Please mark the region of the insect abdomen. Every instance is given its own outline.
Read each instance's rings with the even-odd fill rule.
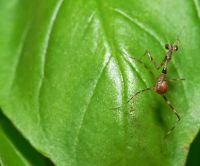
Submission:
[[[165,80],[161,82],[157,82],[156,86],[155,87],[155,91],[160,94],[163,94],[167,92],[168,86],[167,87],[167,82]]]

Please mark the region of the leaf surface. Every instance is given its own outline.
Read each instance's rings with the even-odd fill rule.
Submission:
[[[0,84],[2,88],[0,92],[0,101],[3,112],[16,126],[38,151],[48,157],[57,165],[133,165],[181,165],[185,163],[190,144],[199,130],[200,125],[199,110],[200,85],[199,64],[200,28],[199,23],[200,13],[198,1],[185,1],[179,0],[166,2],[157,0],[153,1],[141,0],[136,1],[132,0],[123,1],[105,0],[85,1],[81,0],[71,1],[60,0],[56,1],[30,1],[31,3],[20,0],[16,1],[12,0],[8,2],[1,1],[0,9],[6,6],[0,14],[2,18],[0,22],[4,26],[0,28],[2,46],[0,50],[1,55],[0,66]],[[162,137],[176,121],[176,117],[161,97],[153,92],[145,92],[127,104],[128,99],[137,91],[155,85],[155,80],[142,64],[132,58],[141,58],[146,49],[150,49],[152,55],[157,62],[161,62],[166,51],[163,46],[169,42],[174,43],[178,35],[180,43],[178,52],[175,52],[169,65],[168,78],[181,77],[187,80],[169,84],[169,89],[167,96],[181,116],[181,120],[173,132],[166,138]],[[156,71],[148,58],[143,56],[142,61],[147,64],[157,77],[161,71]],[[123,106],[118,109],[112,109],[119,106]]]

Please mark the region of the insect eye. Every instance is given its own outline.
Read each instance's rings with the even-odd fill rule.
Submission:
[[[168,51],[170,46],[169,45],[169,44],[165,44],[165,47]]]
[[[176,51],[178,50],[178,46],[176,44],[174,47],[175,52]]]

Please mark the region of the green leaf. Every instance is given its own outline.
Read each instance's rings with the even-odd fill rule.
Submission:
[[[51,164],[45,157],[41,155],[34,149],[30,145],[16,130],[9,120],[0,112],[0,165],[3,166],[13,166],[11,165],[20,166],[36,166],[40,165],[41,166],[49,164]]]
[[[12,0],[8,2],[0,1],[0,32],[1,36],[0,83],[2,88],[0,92],[0,102],[3,112],[40,153],[48,157],[57,165],[134,165],[184,165],[188,152],[189,147],[200,127],[200,110],[199,106],[200,88],[199,62],[200,30],[199,22],[200,18],[200,6],[197,0],[184,2],[180,0],[161,1],[133,0],[122,1],[118,0],[86,1],[81,0],[71,1],[60,0],[56,1],[39,1]],[[176,117],[161,97],[153,92],[148,92],[140,95],[127,105],[127,101],[136,91],[155,85],[155,80],[151,79],[151,74],[139,63],[130,57],[140,58],[148,48],[157,62],[161,61],[165,53],[164,44],[168,42],[175,42],[177,36],[179,37],[180,45],[178,52],[174,54],[169,65],[168,78],[183,77],[187,80],[170,84],[167,96],[181,116],[181,120],[171,134],[165,138],[163,137],[176,121]],[[143,62],[150,66],[157,77],[161,71],[155,71],[150,61],[144,56]],[[121,105],[120,109],[112,109]]]

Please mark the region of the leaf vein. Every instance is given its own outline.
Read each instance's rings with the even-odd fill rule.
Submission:
[[[110,61],[111,57],[111,55],[108,59],[106,58],[104,65],[101,70],[100,73],[97,78],[93,87],[92,92],[89,98],[89,101],[87,102],[87,106],[86,104],[84,111],[83,109],[83,114],[81,119],[80,121],[80,125],[79,125],[75,140],[74,150],[75,152],[75,157],[76,159],[78,141],[79,139],[80,133],[82,126],[85,116],[86,112],[87,112],[92,99],[94,95],[94,93],[101,77],[102,77],[103,73],[108,65]]]
[[[41,122],[41,116],[42,118],[41,111],[41,104],[40,102],[42,89],[45,77],[46,60],[47,52],[49,46],[49,42],[51,37],[52,32],[57,16],[64,1],[65,0],[59,0],[53,12],[51,13],[53,13],[51,19],[50,18],[50,23],[47,29],[48,29],[47,32],[46,36],[44,40],[44,46],[42,54],[42,69],[41,78],[39,83],[38,94],[38,121],[39,125],[44,133],[44,131],[45,131]]]

